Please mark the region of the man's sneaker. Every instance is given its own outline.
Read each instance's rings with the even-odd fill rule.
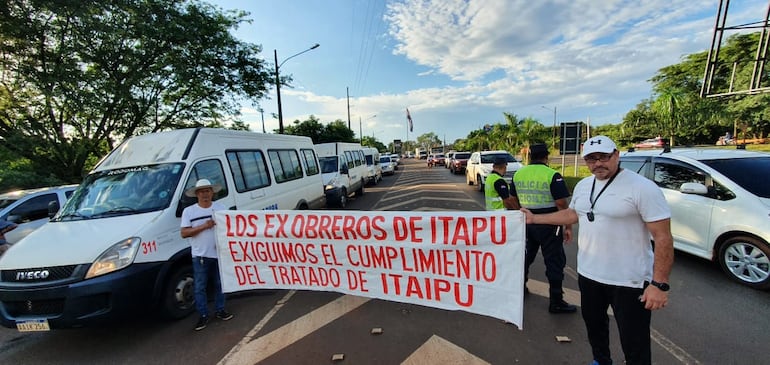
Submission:
[[[560,313],[572,313],[576,312],[577,308],[575,305],[572,305],[563,300],[552,302],[549,306],[549,312],[557,314]]]
[[[201,316],[198,321],[194,329],[195,331],[199,331],[205,328],[206,328],[207,325],[209,320],[208,316]]]
[[[224,321],[225,321],[229,320],[233,318],[233,314],[230,313],[224,310],[223,310],[216,312],[216,317]]]

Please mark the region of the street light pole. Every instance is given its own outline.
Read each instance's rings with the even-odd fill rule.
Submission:
[[[282,65],[287,61],[292,58],[300,55],[311,50],[318,48],[321,45],[317,43],[309,48],[303,51],[293,55],[287,58],[282,62],[280,64],[278,63],[277,50],[274,49],[275,69],[275,77],[277,98],[278,108],[279,130],[279,134],[284,134],[284,129],[282,111],[282,107],[280,91],[280,79],[279,70]]]
[[[258,109],[261,115],[262,127],[263,133],[266,133],[264,118],[264,111],[261,107]]]

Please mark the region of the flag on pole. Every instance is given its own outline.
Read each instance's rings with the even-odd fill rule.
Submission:
[[[406,109],[406,113],[408,122],[409,130],[411,132],[413,132],[413,122],[409,111],[407,107]]]

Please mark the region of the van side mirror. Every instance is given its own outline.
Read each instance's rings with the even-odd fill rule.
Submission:
[[[48,217],[49,219],[53,217],[58,212],[60,207],[58,201],[54,200],[48,203]]]
[[[22,217],[19,215],[9,215],[6,217],[6,221],[18,224],[22,222],[21,221]]]

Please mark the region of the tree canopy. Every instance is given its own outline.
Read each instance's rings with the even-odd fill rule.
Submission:
[[[0,139],[11,152],[28,159],[37,170],[46,171],[66,181],[79,181],[83,173],[119,141],[136,134],[194,126],[222,126],[238,114],[240,97],[256,101],[264,97],[272,81],[270,70],[259,56],[261,46],[242,42],[233,37],[229,31],[246,20],[247,12],[224,11],[199,1],[157,0],[84,0],[70,1],[48,0],[9,0],[0,5]],[[236,121],[235,128],[245,128]]]

